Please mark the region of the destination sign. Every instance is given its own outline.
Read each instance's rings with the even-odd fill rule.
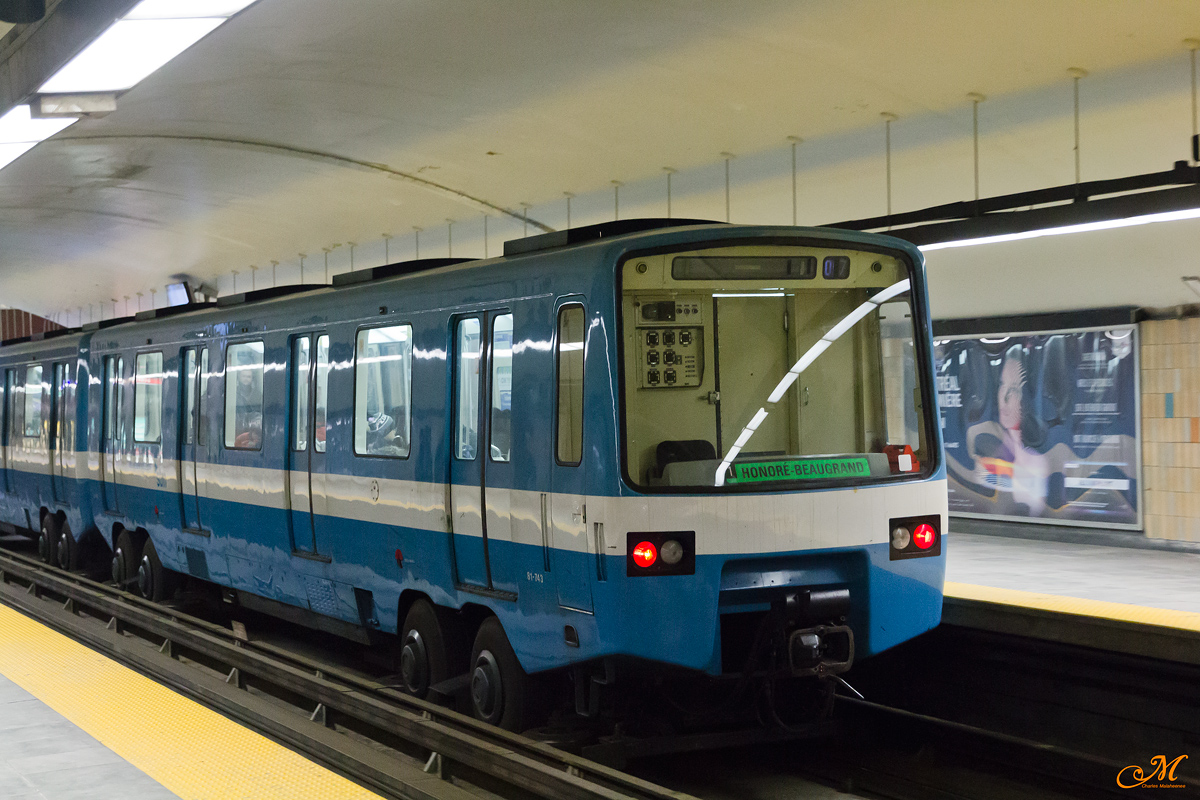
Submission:
[[[732,484],[741,484],[754,482],[845,478],[850,477],[867,477],[871,474],[868,461],[865,457],[802,459],[765,462],[739,463],[732,464],[726,482]]]

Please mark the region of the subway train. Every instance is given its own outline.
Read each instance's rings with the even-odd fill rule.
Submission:
[[[338,275],[332,285],[281,287],[153,311],[0,345],[0,528],[37,537],[41,558],[69,570],[101,563],[116,583],[160,601],[184,584],[218,588],[227,601],[389,649],[405,690],[422,697],[457,687],[464,706],[481,719],[517,731],[534,723],[544,676],[559,676],[575,713],[592,715],[623,675],[656,672],[750,681],[821,681],[940,622],[947,498],[933,378],[931,331],[923,262],[918,249],[898,239],[846,231],[669,220],[629,220],[513,240],[498,259],[412,261]]]

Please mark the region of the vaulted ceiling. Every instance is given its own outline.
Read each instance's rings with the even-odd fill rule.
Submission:
[[[807,225],[881,214],[887,204],[882,112],[892,112],[892,206],[898,211],[973,197],[971,92],[980,92],[980,190],[987,195],[1065,183],[1074,179],[1072,84],[1066,69],[1081,66],[1081,167],[1084,180],[1165,169],[1187,156],[1192,116],[1187,37],[1200,36],[1200,5],[1191,0],[908,0],[603,1],[497,0],[260,0],[121,97],[115,113],[84,119],[0,171],[0,303],[78,320],[117,307],[184,272],[231,290],[235,269],[241,290],[256,282],[297,280],[303,252],[309,277],[336,270],[414,254],[419,226],[422,254],[484,255],[484,215],[489,253],[526,228],[566,226],[566,192],[572,193],[572,225],[611,219],[619,198],[621,216],[665,214],[667,166],[672,168],[672,213],[724,219],[726,155],[730,159],[730,216],[734,222],[791,223],[791,136],[797,136],[798,220]],[[944,317],[1121,302],[1167,305],[1189,299],[1181,281],[1200,223],[1175,223],[1138,229],[930,254],[935,308]],[[0,42],[11,49],[19,28]]]

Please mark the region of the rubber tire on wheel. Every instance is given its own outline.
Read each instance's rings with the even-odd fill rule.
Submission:
[[[58,564],[56,556],[58,543],[59,529],[57,517],[52,514],[45,514],[42,518],[37,543],[39,556],[44,563],[52,565]]]
[[[62,570],[73,571],[79,569],[79,545],[72,533],[68,524],[64,521],[61,525],[55,555],[55,562]]]
[[[411,607],[405,617],[400,636],[400,670],[403,690],[407,693],[423,699],[427,697],[429,687],[453,677],[458,666],[451,650],[447,645],[454,632],[445,630],[433,605],[425,599],[419,599]]]
[[[471,678],[470,702],[471,710],[476,718],[511,731],[520,732],[526,728],[526,709],[529,684],[529,678],[518,661],[498,619],[489,616],[480,626],[473,645],[470,662]],[[494,685],[498,676],[498,686]]]
[[[112,577],[118,588],[131,591],[133,590],[131,583],[136,577],[140,553],[135,547],[133,538],[129,531],[122,530],[117,537],[113,557]]]
[[[160,602],[174,596],[174,573],[164,568],[152,541],[147,536],[142,552],[142,556],[137,569],[137,582],[138,588],[143,597],[155,602]]]

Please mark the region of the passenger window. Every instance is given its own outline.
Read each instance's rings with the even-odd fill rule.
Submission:
[[[42,379],[43,369],[41,365],[27,367],[24,394],[24,437],[37,437],[41,436],[42,420]]]
[[[405,325],[359,331],[357,336],[356,357],[355,430],[355,453],[362,455],[406,457],[410,450],[412,346],[412,327]]]
[[[19,428],[17,423],[18,411],[16,398],[17,394],[16,382],[18,374],[13,370],[7,370],[5,376],[5,384],[6,388],[5,403],[7,414],[7,427],[6,434],[8,438],[8,444],[12,445],[18,437]]]
[[[186,444],[194,444],[195,440],[196,408],[196,389],[197,385],[196,374],[196,353],[195,349],[190,348],[183,351],[183,363],[181,379],[181,390],[183,398],[184,411],[184,440]]]
[[[120,414],[120,385],[123,360],[111,356],[105,358],[105,375],[106,373],[104,406],[105,428],[105,452],[112,452],[119,449],[118,432],[118,421]]]
[[[582,456],[584,352],[585,313],[581,305],[568,305],[560,309],[558,320],[557,343],[557,417],[556,426],[557,458],[560,463],[566,465],[578,465]]]
[[[208,428],[207,405],[207,400],[209,377],[209,349],[205,347],[200,350],[200,365],[199,369],[200,381],[198,393],[198,411],[197,444],[202,447],[206,445]]]
[[[134,441],[141,443],[161,443],[162,396],[163,390],[163,353],[143,353],[136,356],[136,369],[134,407]]]
[[[456,407],[455,456],[462,460],[472,460],[477,456],[478,436],[481,348],[480,323],[477,318],[460,319],[457,327],[456,344]]]
[[[263,367],[264,345],[261,341],[229,345],[227,349],[225,380],[225,419],[224,445],[230,449],[261,450],[263,431]]]
[[[294,339],[292,352],[293,364],[293,434],[292,449],[297,452],[306,451],[308,444],[309,384],[311,373],[310,348],[310,339],[306,336]]]
[[[490,438],[490,456],[493,461],[504,462],[510,461],[512,433],[511,419],[512,371],[513,314],[506,314],[495,317],[493,324],[491,359],[492,367],[491,385]]]
[[[315,440],[314,445],[315,451],[323,453],[326,449],[328,390],[328,380],[330,367],[329,354],[329,335],[323,335],[317,338],[316,389],[314,423]]]

